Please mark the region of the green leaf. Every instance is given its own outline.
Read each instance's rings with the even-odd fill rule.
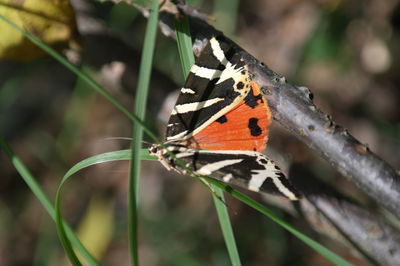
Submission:
[[[44,208],[53,220],[57,219],[56,218],[56,213],[52,203],[48,197],[38,183],[35,178],[21,160],[14,153],[9,145],[0,137],[0,146],[4,151],[18,172],[31,190]],[[88,251],[83,245],[74,233],[67,223],[60,219],[60,224],[63,223],[65,228],[65,233],[71,241],[73,245],[82,255],[90,265],[98,265],[96,260]]]
[[[241,265],[240,259],[232,229],[228,212],[227,208],[223,201],[224,199],[222,190],[214,186],[209,187],[217,195],[213,195],[214,202],[218,216],[219,221],[231,261],[232,265],[238,266]],[[195,61],[192,49],[192,41],[191,39],[189,25],[187,15],[181,21],[175,20],[176,33],[177,37],[178,49],[180,57],[182,67],[182,71],[185,77],[187,77],[190,71],[191,66],[195,63]]]
[[[132,159],[131,163],[128,196],[128,214],[129,220],[128,225],[131,259],[132,265],[139,265],[138,250],[138,228],[137,228],[139,193],[139,181],[141,162],[139,156],[136,156],[141,148],[143,135],[143,131],[142,124],[138,123],[134,123],[131,147],[132,149]],[[159,0],[153,0],[150,15],[147,26],[143,45],[138,82],[135,99],[134,114],[142,121],[144,120],[150,79],[155,45],[157,29],[159,6]]]

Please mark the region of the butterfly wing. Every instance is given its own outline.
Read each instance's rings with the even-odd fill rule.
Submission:
[[[203,50],[196,63],[191,69],[188,77],[172,112],[167,127],[167,141],[170,142],[187,139],[195,135],[239,104],[244,99],[251,89],[249,74],[245,65],[235,48],[224,41],[224,37],[220,36],[211,38],[208,44]]]
[[[214,178],[229,184],[233,184],[257,192],[262,192],[282,196],[292,200],[297,200],[300,194],[296,190],[274,162],[261,153],[257,152],[249,151],[232,150],[226,151],[220,151],[189,149],[183,146],[169,146],[168,150],[174,153],[179,160],[184,163],[186,167],[193,170],[193,173]],[[185,169],[175,164],[173,160],[168,159],[173,168],[185,173]],[[162,152],[162,158],[169,158],[168,153]]]
[[[251,90],[241,102],[235,107],[189,139],[189,147],[214,150],[243,150],[256,151],[260,152],[264,150],[268,139],[268,129],[271,122],[271,113],[268,106],[267,101],[261,94],[260,90],[255,82],[251,82]]]

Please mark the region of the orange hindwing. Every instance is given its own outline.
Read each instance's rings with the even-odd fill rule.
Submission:
[[[262,95],[259,86],[255,81],[250,81],[251,90],[244,100],[241,101],[237,106],[215,121],[188,140],[190,148],[200,148],[214,150],[250,150],[259,152],[264,151],[268,137],[268,128],[271,122],[271,113],[268,106],[267,101]]]

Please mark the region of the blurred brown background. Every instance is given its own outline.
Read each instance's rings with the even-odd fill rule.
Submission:
[[[246,0],[238,1],[205,1],[191,1],[204,12],[213,15],[215,25],[252,54],[295,85],[307,86],[313,92],[316,105],[382,158],[398,169],[400,165],[400,74],[400,6],[398,0],[344,1],[335,0],[305,1],[286,0],[280,1]],[[27,165],[51,198],[61,178],[72,165],[94,154],[128,148],[131,131],[131,122],[99,95],[95,93],[63,66],[46,56],[29,62],[0,60],[0,133]],[[143,265],[229,265],[230,263],[209,192],[194,179],[166,171],[158,162],[144,161],[141,180],[140,239],[140,258]],[[132,110],[146,20],[137,10],[123,3],[116,5],[110,2],[73,0],[81,42],[81,50],[71,49],[65,54],[94,77],[117,98]],[[116,162],[97,165],[80,172],[70,180],[64,191],[64,215],[78,230],[81,237],[92,243],[98,243],[93,248],[104,265],[129,265],[127,230],[127,184],[129,169],[129,162]],[[66,262],[52,221],[3,153],[0,153],[0,265],[59,265]],[[227,202],[243,265],[330,265],[323,258],[287,232],[255,211],[228,197]],[[150,87],[146,124],[162,136],[169,113],[174,103],[173,94],[184,82],[178,57],[176,43],[159,32]],[[325,182],[358,201],[370,207],[375,205],[360,191],[304,145],[275,123],[271,131],[268,153],[287,171],[291,163],[300,163]],[[354,251],[336,241],[320,235],[299,217],[293,217],[271,204],[273,210],[302,231],[357,265],[366,264]],[[258,194],[250,193],[255,199],[263,200]],[[167,105],[161,108],[169,94]]]

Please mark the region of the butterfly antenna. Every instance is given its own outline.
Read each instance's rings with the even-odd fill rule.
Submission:
[[[107,137],[102,139],[103,141],[118,140],[127,140],[132,141],[132,138],[128,137]]]
[[[149,147],[155,143],[153,143],[142,140],[142,143]]]
[[[102,141],[118,140],[126,140],[131,141],[134,139],[130,137],[105,137],[107,138],[103,138]],[[143,140],[142,139],[142,144],[144,144],[148,147],[149,147],[154,144]]]

